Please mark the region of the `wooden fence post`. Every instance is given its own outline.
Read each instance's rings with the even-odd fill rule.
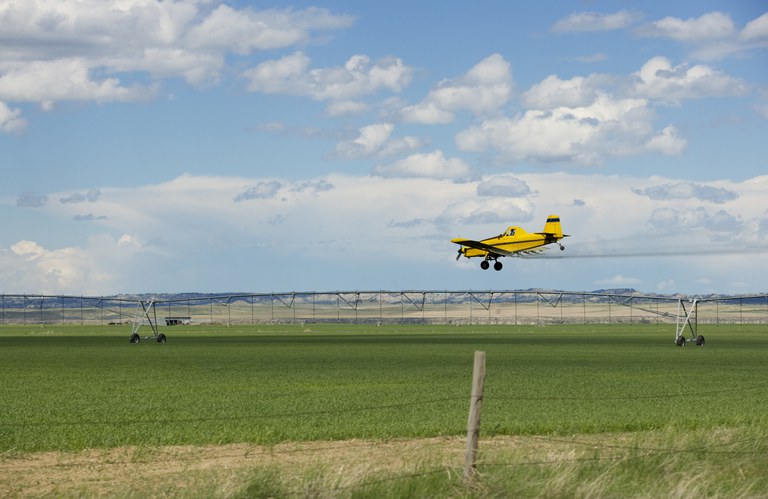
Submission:
[[[463,475],[465,480],[472,480],[476,473],[476,461],[479,439],[481,414],[483,397],[483,392],[485,373],[485,352],[476,351],[474,355],[474,361],[472,387],[468,420],[464,473]]]

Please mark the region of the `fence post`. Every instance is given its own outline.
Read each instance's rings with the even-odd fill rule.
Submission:
[[[474,358],[473,376],[468,421],[464,471],[463,476],[465,480],[472,480],[476,473],[476,461],[479,439],[481,414],[483,397],[485,370],[485,352],[475,351]]]

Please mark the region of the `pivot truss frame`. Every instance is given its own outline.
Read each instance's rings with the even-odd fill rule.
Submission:
[[[706,343],[703,336],[698,334],[698,299],[693,299],[690,303],[690,311],[686,308],[684,299],[678,299],[678,311],[676,321],[675,344],[678,346],[685,346],[686,341],[693,341],[698,346],[702,346]],[[686,340],[684,333],[687,326],[691,334],[690,340]]]
[[[129,341],[132,343],[138,344],[143,338],[144,340],[153,339],[158,343],[165,344],[167,339],[165,334],[158,332],[157,323],[156,301],[139,301],[142,310],[137,312],[136,316],[134,317],[131,335]],[[148,323],[154,335],[141,337],[138,332],[145,319]]]

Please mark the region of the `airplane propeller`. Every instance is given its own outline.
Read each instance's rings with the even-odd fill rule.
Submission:
[[[456,256],[456,261],[458,261],[460,257],[461,257],[463,253],[462,254],[462,250],[461,247],[458,251],[457,258]]]

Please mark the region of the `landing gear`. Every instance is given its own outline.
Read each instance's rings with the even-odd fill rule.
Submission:
[[[561,251],[565,250],[565,249],[564,245],[560,244],[559,247]]]
[[[487,259],[482,261],[480,265],[482,270],[488,270],[490,267],[490,263],[489,259]],[[503,264],[501,262],[496,259],[494,263],[494,270],[499,271],[503,268]]]

